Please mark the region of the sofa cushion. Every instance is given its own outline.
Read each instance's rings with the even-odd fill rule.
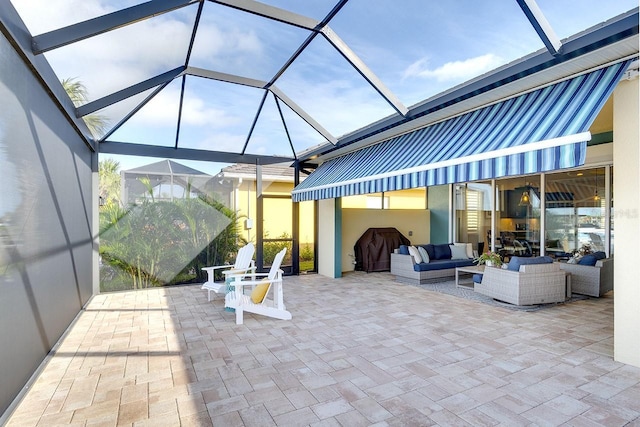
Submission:
[[[465,246],[459,245],[449,245],[451,253],[451,258],[452,260],[465,259],[470,259],[467,255],[466,244]]]
[[[400,245],[398,249],[398,254],[407,255],[409,255],[408,245]]]
[[[451,249],[449,244],[436,244],[438,245],[433,245],[434,249],[434,256],[432,259],[438,260],[442,260],[451,259]]]
[[[598,251],[594,253],[594,255],[598,261],[599,260],[606,259],[606,253],[602,251]]]
[[[595,265],[598,260],[595,254],[588,254],[584,256],[578,261],[579,266],[580,265],[595,266]]]
[[[417,247],[422,259],[422,262],[427,263],[431,262],[430,261],[430,258],[428,253],[424,247],[420,246]]]
[[[435,258],[434,244],[425,244],[423,245],[419,245],[422,246],[427,252],[430,260],[434,260]]]
[[[414,265],[414,271],[429,271],[449,269],[453,269],[457,267],[470,266],[474,264],[472,259],[465,259],[463,260],[433,260],[429,263],[422,263]]]
[[[553,263],[553,259],[549,256],[531,257],[524,257],[512,256],[508,264],[507,269],[511,271],[519,271],[521,265],[540,264]]]
[[[415,263],[420,263],[423,261],[421,256],[418,250],[415,246],[409,246],[408,249],[410,255],[414,257]]]

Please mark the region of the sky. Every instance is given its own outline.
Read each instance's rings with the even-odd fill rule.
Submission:
[[[491,70],[542,48],[542,43],[515,0],[454,1],[416,0],[350,0],[328,25],[331,29],[402,103],[408,107]],[[60,79],[75,78],[86,86],[91,101],[184,64],[195,18],[196,4],[186,7],[45,53],[47,59]],[[395,113],[394,109],[380,96],[325,38],[317,37],[275,83],[278,87],[334,136],[339,137]],[[269,82],[308,35],[305,30],[206,2],[189,65]],[[185,79],[179,147],[237,152],[243,149],[265,91],[190,76]],[[246,153],[292,156],[291,143],[296,153],[323,143],[325,139],[283,104],[268,96],[246,147]],[[107,139],[115,141],[175,146],[182,79],[176,79]],[[143,0],[11,0],[30,32],[36,35],[137,4]],[[537,0],[539,6],[560,39],[565,38],[638,6],[637,0]],[[270,0],[265,2],[320,21],[332,8],[335,2],[327,0]],[[146,92],[97,112],[113,126],[150,93]],[[161,159],[112,156],[125,170]],[[200,162],[179,161],[204,172],[214,174],[226,165]]]

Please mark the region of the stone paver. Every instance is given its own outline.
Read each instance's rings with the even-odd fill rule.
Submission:
[[[7,422],[7,426],[92,425],[266,426],[271,425],[331,426],[406,425],[640,425],[640,369],[613,361],[613,296],[583,300],[530,312],[510,310],[398,283],[387,273],[356,273],[335,280],[316,275],[285,277],[285,302],[294,319],[284,321],[248,314],[243,325],[236,325],[234,315],[223,310],[223,301],[219,297],[210,302],[198,285],[105,294],[94,297]]]

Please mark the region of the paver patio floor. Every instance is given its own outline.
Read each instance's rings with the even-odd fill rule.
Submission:
[[[224,311],[221,296],[208,303],[206,292],[194,285],[97,295],[82,312],[9,420],[8,426],[42,426],[65,425],[90,426],[270,426],[318,426],[529,425],[606,426],[640,425],[640,369],[613,361],[613,296],[579,301],[532,312],[519,312],[397,283],[389,273],[355,273],[336,280],[317,275],[285,277],[285,302],[294,319],[286,322],[246,313],[244,325],[235,325],[235,315]]]

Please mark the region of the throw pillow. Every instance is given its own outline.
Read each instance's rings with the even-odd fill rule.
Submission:
[[[253,303],[258,304],[262,303],[266,295],[270,285],[269,279],[265,279],[253,289],[250,297]]]
[[[468,258],[474,258],[473,253],[473,247],[471,243],[452,243],[456,246],[462,246],[466,248],[467,259]]]
[[[418,250],[415,246],[410,246],[408,247],[409,253],[414,259],[416,264],[417,263],[418,264],[422,262],[422,258]]]
[[[508,270],[518,272],[521,265],[542,264],[548,264],[553,263],[553,259],[548,256],[530,257],[524,257],[512,256],[508,264]]]
[[[399,254],[405,255],[409,255],[408,246],[406,245],[400,245],[398,251]]]
[[[471,259],[474,258],[473,247],[474,246],[470,243],[467,243],[466,245],[467,257]]]
[[[417,248],[420,255],[421,255],[422,261],[422,262],[427,263],[429,263],[430,260],[429,255],[425,248],[421,247],[423,246],[418,246]]]
[[[450,245],[448,244],[438,244],[433,246],[434,250],[434,257],[430,258],[433,260],[433,259],[438,260],[451,259],[451,252]]]
[[[436,259],[435,256],[435,249],[433,244],[427,244],[423,246],[424,248],[427,252],[430,260]]]
[[[593,254],[596,258],[597,260],[601,260],[606,259],[606,253],[603,251],[598,251]]]
[[[593,254],[588,254],[584,256],[578,261],[578,265],[582,265],[595,266],[596,262],[598,261],[595,255]]]
[[[466,245],[462,246],[452,245],[450,245],[451,253],[451,259],[453,260],[468,259],[466,247]]]

